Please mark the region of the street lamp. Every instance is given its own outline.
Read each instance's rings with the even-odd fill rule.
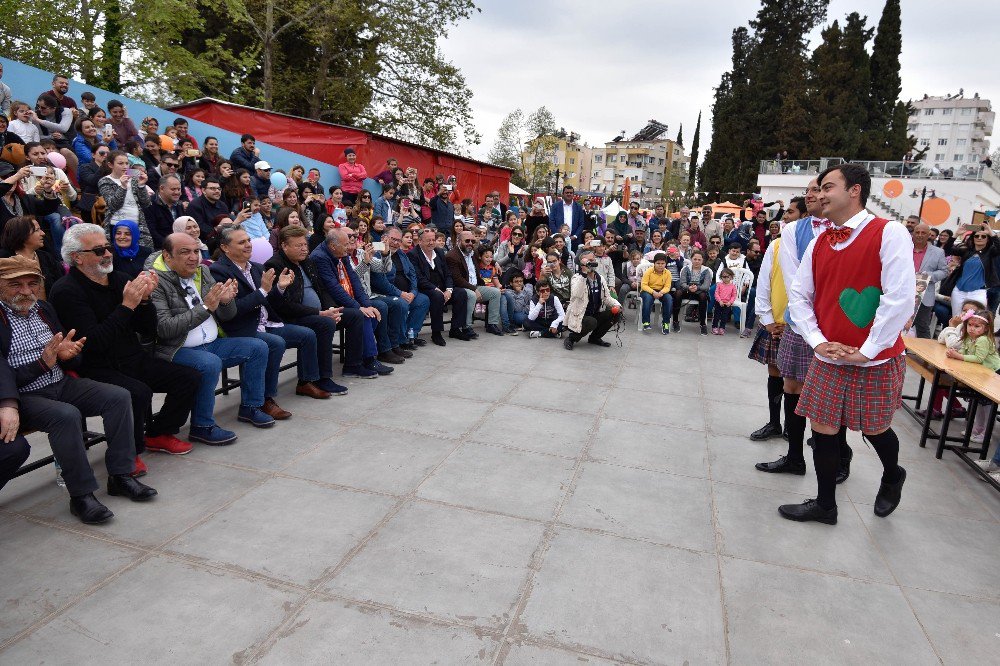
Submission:
[[[918,192],[915,188],[909,197],[916,199],[919,195],[920,201],[918,212],[918,218],[922,220],[922,211],[925,199],[927,196],[928,191],[927,186],[923,187],[918,196]],[[936,198],[935,190],[931,189],[929,198],[933,199]]]

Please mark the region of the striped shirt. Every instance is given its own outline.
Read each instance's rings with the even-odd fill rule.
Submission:
[[[2,303],[11,329],[11,341],[7,359],[11,368],[16,369],[40,362],[43,350],[54,334],[48,323],[43,319],[39,311],[39,304],[36,302],[25,316],[16,312],[6,303]],[[18,388],[19,392],[28,392],[38,390],[62,380],[65,376],[57,362],[52,368],[27,385]]]

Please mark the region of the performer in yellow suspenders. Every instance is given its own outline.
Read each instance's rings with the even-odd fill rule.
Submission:
[[[777,363],[779,341],[785,326],[785,312],[788,302],[784,278],[778,256],[781,237],[770,242],[762,261],[756,294],[755,307],[759,322],[759,327],[747,357],[767,366],[768,371],[767,390],[770,421],[750,435],[750,439],[759,441],[782,435],[781,412],[783,389],[783,379]],[[807,214],[803,196],[791,200],[782,220],[783,225],[796,220]]]

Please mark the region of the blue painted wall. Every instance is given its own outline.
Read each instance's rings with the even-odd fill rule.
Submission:
[[[33,106],[39,94],[51,89],[52,73],[0,56],[4,71],[2,81],[11,88],[14,100],[23,101]],[[185,116],[169,111],[71,79],[68,94],[80,104],[80,94],[86,91],[93,93],[99,106],[106,109],[109,100],[116,99],[124,103],[129,116],[138,127],[143,117],[152,116],[158,120],[160,128],[164,128],[176,118]],[[295,164],[300,164],[307,169],[314,167],[319,169],[321,174],[320,182],[326,187],[340,182],[340,176],[335,167],[266,143],[265,137],[255,134],[256,144],[260,151],[260,158],[270,163],[273,168],[286,172]],[[215,136],[220,142],[220,154],[227,157],[240,145],[239,135],[187,117],[189,124],[189,133],[196,138],[201,146],[205,136]],[[248,132],[254,134],[253,128],[247,128]]]

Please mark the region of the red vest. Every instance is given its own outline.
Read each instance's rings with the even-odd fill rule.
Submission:
[[[812,266],[815,289],[813,306],[819,328],[828,340],[859,348],[868,338],[882,292],[880,251],[884,227],[889,221],[876,217],[868,223],[846,248],[834,250],[828,239],[829,230],[824,231],[815,242],[812,258]],[[877,355],[874,359],[881,360],[896,357],[904,352],[904,344],[900,335],[893,345]]]

